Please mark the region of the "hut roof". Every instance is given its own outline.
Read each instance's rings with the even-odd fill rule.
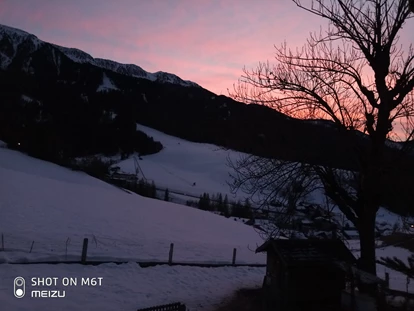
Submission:
[[[356,259],[343,242],[338,239],[325,239],[321,240],[297,239],[282,240],[278,239],[271,239],[256,249],[256,253],[270,250],[273,250],[284,263],[288,265],[293,265],[309,263],[333,263],[338,261],[352,264],[356,262]]]

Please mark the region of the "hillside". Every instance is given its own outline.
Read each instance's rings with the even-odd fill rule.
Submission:
[[[253,228],[207,212],[172,203],[149,199],[129,193],[82,173],[69,170],[53,164],[34,159],[15,151],[1,148],[0,175],[2,176],[0,189],[1,211],[0,228],[5,237],[6,246],[17,250],[12,256],[7,253],[0,253],[1,261],[43,257],[64,258],[66,242],[70,238],[67,251],[69,256],[78,256],[83,237],[92,237],[96,246],[91,248],[90,258],[132,258],[146,260],[166,260],[170,243],[175,243],[176,251],[175,260],[198,261],[230,261],[233,247],[240,248],[239,261],[255,262],[264,260],[249,250],[248,246],[254,246],[262,241]],[[35,241],[34,251],[29,254],[26,246]]]
[[[16,151],[0,148],[0,231],[4,238],[5,251],[0,251],[0,299],[5,310],[15,311],[30,305],[30,310],[39,311],[53,307],[62,310],[77,310],[81,308],[91,310],[116,310],[125,311],[177,300],[186,301],[189,306],[198,310],[208,310],[239,286],[259,286],[264,273],[262,268],[219,268],[159,267],[143,269],[133,263],[119,266],[107,265],[92,267],[57,265],[8,265],[3,263],[30,260],[79,260],[83,237],[89,238],[90,244],[88,252],[88,259],[160,261],[168,259],[169,243],[175,243],[174,260],[197,262],[231,262],[232,250],[235,246],[238,250],[237,257],[238,262],[264,262],[264,256],[250,251],[262,241],[252,227],[206,212],[189,207],[161,201],[148,199],[126,192],[80,172],[75,172],[53,164],[29,157]],[[15,299],[9,286],[17,275],[29,278],[33,276],[74,277],[104,277],[104,285],[100,288],[66,288],[69,299],[53,301],[33,298]],[[33,250],[29,252],[33,241]]]
[[[136,65],[120,64],[110,60],[96,59],[85,52],[44,42],[35,36],[24,31],[0,25],[0,139],[35,156],[60,163],[67,162],[69,158],[97,153],[113,154],[121,150],[126,154],[136,151],[142,153],[156,153],[162,147],[135,131],[136,122],[191,141],[213,144],[248,153],[291,160],[325,164],[347,168],[358,167],[357,159],[347,156],[356,145],[362,148],[366,143],[364,135],[352,133],[341,133],[329,122],[318,122],[293,119],[264,106],[237,102],[226,96],[218,96],[194,83],[182,79],[173,74],[161,72],[149,73]]]
[[[230,169],[227,165],[227,159],[237,160],[243,153],[225,149],[215,145],[192,142],[172,136],[166,134],[148,127],[138,124],[137,129],[145,133],[156,140],[161,142],[164,147],[162,151],[151,156],[142,156],[138,158],[139,170],[138,176],[141,178],[145,177],[149,182],[154,181],[158,187],[183,192],[194,195],[197,198],[205,192],[211,194],[221,193],[234,200],[234,196],[231,192],[228,184],[231,180],[229,177]],[[135,161],[138,157],[131,157],[114,164],[122,172],[135,174],[136,170],[136,166]],[[244,197],[240,193],[239,196]]]

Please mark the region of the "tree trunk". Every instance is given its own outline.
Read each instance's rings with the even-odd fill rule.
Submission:
[[[374,206],[365,206],[362,214],[360,215],[362,224],[359,228],[361,257],[358,261],[358,268],[364,271],[376,276],[376,257],[375,238],[375,234],[376,214],[377,208]],[[375,294],[375,287],[362,284],[359,284],[358,286],[361,292],[364,292],[368,294]]]

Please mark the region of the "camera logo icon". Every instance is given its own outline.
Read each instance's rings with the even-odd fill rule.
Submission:
[[[25,279],[22,277],[16,277],[14,280],[14,296],[17,298],[23,298],[25,295]]]

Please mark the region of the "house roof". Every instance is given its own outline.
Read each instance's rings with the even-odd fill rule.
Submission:
[[[323,239],[321,240],[317,239],[313,240],[307,239],[297,239],[281,240],[271,239],[256,249],[256,253],[273,250],[276,254],[285,264],[290,265],[309,263],[331,263],[339,261],[349,263],[355,263],[356,259],[343,242],[338,239]]]

